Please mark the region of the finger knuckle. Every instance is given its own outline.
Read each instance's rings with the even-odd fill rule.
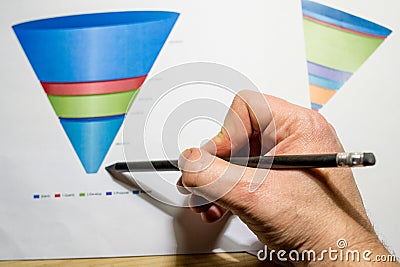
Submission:
[[[324,116],[317,112],[312,110],[310,112],[310,109],[307,113],[306,111],[304,115],[306,121],[308,121],[309,128],[311,128],[307,130],[310,130],[315,133],[325,134],[329,134],[333,133],[332,130],[333,129],[332,125],[328,122]]]
[[[261,95],[261,93],[246,89],[247,90],[242,90],[237,93],[234,99],[234,102],[243,102],[248,103],[257,95]]]
[[[199,176],[198,173],[194,172],[183,172],[182,177],[182,182],[185,187],[189,189],[198,187],[199,186],[198,179],[199,179],[198,176]],[[191,189],[190,191],[192,191]]]
[[[182,172],[182,182],[185,187],[197,187],[201,185],[201,181],[202,177],[201,178],[202,170],[203,166],[202,153],[200,149],[192,148],[191,151],[190,155],[186,156],[184,160],[184,164]]]
[[[319,144],[318,149],[322,151],[337,151],[342,149],[334,127],[328,122],[324,116],[319,113],[315,111],[308,111],[302,119],[306,121],[306,125],[303,130],[303,137],[306,142],[310,144]]]

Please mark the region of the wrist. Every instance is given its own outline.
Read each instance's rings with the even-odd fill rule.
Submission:
[[[343,235],[344,238],[339,238],[329,246],[327,246],[323,249],[319,248],[317,254],[317,261],[309,261],[305,266],[400,266],[393,254],[392,256],[379,239],[376,234],[368,231],[353,231],[351,235]]]

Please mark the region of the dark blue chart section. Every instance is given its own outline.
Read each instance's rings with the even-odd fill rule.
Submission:
[[[362,33],[385,37],[389,35],[392,31],[389,29],[367,20],[353,15],[336,9],[307,0],[302,0],[302,4],[303,14],[310,17],[317,19],[323,22]]]
[[[179,15],[178,13],[161,11],[132,11],[128,12],[118,12],[78,15],[53,18],[28,22],[16,25],[13,28],[36,74],[41,82],[82,82],[115,80],[141,76],[148,74],[161,49],[170,33]]]
[[[60,118],[60,121],[74,149],[87,173],[96,173],[100,166],[123,122],[125,115],[121,115],[108,117],[74,119],[70,119]]]

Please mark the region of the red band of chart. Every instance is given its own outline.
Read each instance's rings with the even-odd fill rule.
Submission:
[[[139,89],[146,79],[147,75],[125,79],[108,81],[92,82],[65,83],[59,83],[41,82],[42,86],[46,93],[50,95],[82,95],[103,94],[121,92]]]
[[[303,18],[306,19],[313,21],[322,25],[323,25],[341,30],[346,31],[350,33],[353,33],[366,36],[369,37],[375,38],[386,39],[386,36],[383,36],[366,33],[354,30],[328,23],[321,20],[316,19],[310,16],[304,15],[303,14]]]

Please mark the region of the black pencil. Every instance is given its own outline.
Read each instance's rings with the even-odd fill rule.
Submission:
[[[233,164],[254,168],[275,169],[295,169],[318,168],[349,167],[353,167],[374,166],[376,161],[373,153],[362,153],[354,152],[350,153],[342,152],[341,153],[325,154],[292,155],[265,156],[257,157],[240,157],[222,158],[225,160]],[[178,164],[178,160],[160,160],[156,161],[121,162],[105,167],[107,171],[128,172],[141,172],[162,171],[179,171]]]

